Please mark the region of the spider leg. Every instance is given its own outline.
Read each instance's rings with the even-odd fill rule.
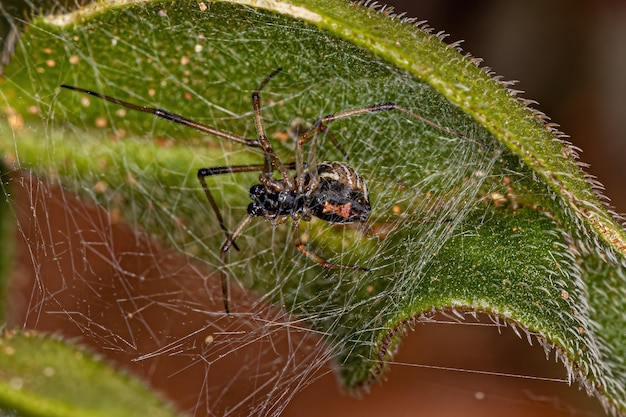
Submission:
[[[198,179],[203,189],[209,203],[217,217],[220,227],[224,231],[226,238],[232,242],[233,247],[237,250],[239,250],[226,226],[220,211],[207,185],[205,178],[209,176],[233,173],[248,172],[259,171],[263,169],[265,165],[243,165],[239,166],[228,166],[209,168],[199,168],[197,175]]]
[[[312,252],[301,242],[299,232],[299,220],[294,220],[292,228],[292,232],[294,235],[294,244],[300,253],[320,265],[325,269],[342,269],[359,270],[367,272],[370,269],[356,265],[335,264],[328,261]]]
[[[226,314],[230,317],[229,302],[229,284],[226,272],[225,260],[227,252],[228,252],[231,246],[236,247],[234,241],[241,233],[247,224],[251,221],[253,217],[247,214],[240,222],[234,230],[231,236],[227,237],[227,239],[221,247],[221,272],[220,270],[221,277],[223,300]]]
[[[156,108],[138,105],[134,104],[109,96],[89,90],[63,84],[60,87],[88,94],[103,100],[134,110],[152,114],[157,117],[176,123],[187,126],[199,131],[210,134],[236,142],[250,147],[263,148],[263,144],[257,139],[251,139],[214,128],[161,108]]]
[[[273,149],[265,131],[261,111],[260,92],[272,78],[283,69],[279,67],[262,80],[262,81],[252,93],[252,102],[254,114],[255,125],[258,137],[258,141],[264,152],[265,160],[265,168],[264,173],[269,177],[271,174],[274,167],[280,174],[287,187],[289,188],[293,186],[293,179],[286,166],[282,163]]]
[[[418,121],[462,140],[482,146],[491,149],[488,145],[462,135],[452,130],[438,124],[412,111],[393,102],[381,103],[349,109],[322,117],[314,122],[311,129],[307,133],[313,131],[326,133],[331,139],[335,145],[341,151],[337,141],[332,139],[329,131],[327,130],[326,125],[335,121],[372,113],[395,110],[405,114],[410,117]]]
[[[330,121],[325,122],[323,118],[315,121],[309,129],[300,134],[300,141],[305,142],[309,140],[309,136],[312,132],[314,136],[318,133],[322,133],[326,135],[331,141],[335,147],[342,154],[345,159],[348,159],[348,155],[343,147],[332,133],[328,128],[325,123],[330,123]]]

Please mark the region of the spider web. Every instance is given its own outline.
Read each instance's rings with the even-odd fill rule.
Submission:
[[[193,36],[182,36],[193,28],[175,19],[175,11],[164,3],[163,18],[172,20],[172,37],[188,55],[158,50],[149,23],[130,11],[115,22],[101,20],[97,37],[92,27],[77,28],[60,41],[70,58],[56,81],[74,84],[140,103],[153,103],[219,128],[249,137],[255,137],[249,93],[272,69],[282,65],[285,71],[262,92],[264,121],[281,160],[290,161],[295,150],[287,132],[295,116],[310,121],[332,112],[367,104],[394,101],[485,146],[463,140],[394,112],[368,115],[330,125],[350,156],[350,164],[368,180],[374,212],[367,226],[338,228],[317,220],[301,227],[301,236],[313,251],[335,262],[360,264],[371,259],[373,274],[324,271],[298,254],[288,225],[273,226],[258,219],[239,238],[240,251],[231,253],[227,263],[234,320],[224,316],[221,296],[219,248],[224,238],[194,176],[198,168],[260,161],[258,154],[221,140],[210,140],[177,126],[67,92],[41,98],[38,88],[29,98],[39,103],[42,156],[41,161],[23,161],[16,150],[11,163],[22,170],[12,175],[14,210],[18,228],[17,266],[12,279],[10,323],[29,328],[53,330],[75,337],[145,378],[191,415],[271,415],[297,413],[317,398],[306,393],[313,387],[330,387],[340,358],[354,334],[340,318],[376,305],[384,318],[402,298],[414,297],[414,280],[426,276],[429,262],[479,206],[501,155],[489,136],[429,88],[371,56],[304,25],[288,27],[289,36],[272,34],[278,25],[264,13],[252,10],[233,24],[233,32],[207,26]],[[209,180],[229,229],[245,214],[247,189],[257,180],[254,173]],[[527,392],[517,398],[499,392],[492,382],[485,391],[439,382],[432,368],[423,372],[432,381],[417,389],[476,399],[504,397],[505,404],[524,402],[548,404],[550,410],[568,405]],[[102,63],[93,50],[120,47],[134,54],[135,60]],[[28,170],[29,166],[57,166],[62,141],[72,142],[76,152],[62,169]],[[26,76],[38,87],[43,80],[38,68],[58,64],[37,62],[22,54]],[[424,315],[425,327],[456,327],[462,316]],[[316,160],[339,160],[341,156],[324,137],[319,137]],[[140,39],[121,36],[118,32],[121,23],[146,36]],[[324,54],[334,60],[318,59],[310,45],[327,45]],[[172,148],[166,157],[184,161],[178,166],[159,158],[159,150]],[[563,373],[543,375],[544,383],[564,382]],[[483,317],[477,327],[493,331],[502,328]],[[412,359],[396,358],[397,367],[412,372]],[[168,107],[182,96],[190,103],[187,109]],[[85,174],[79,165],[99,151]],[[508,368],[502,375],[524,375],[526,371]],[[197,61],[193,70],[186,69],[185,59]],[[261,69],[258,65],[260,56],[271,57]],[[421,329],[405,343],[413,345]],[[463,362],[446,368],[464,370]],[[72,59],[80,62],[80,72],[73,68]],[[212,3],[204,13],[220,8]],[[442,344],[460,343],[443,338]]]

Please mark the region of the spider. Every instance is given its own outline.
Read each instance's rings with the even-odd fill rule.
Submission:
[[[278,68],[262,80],[252,93],[252,104],[257,137],[252,139],[205,125],[164,109],[137,105],[86,89],[64,84],[60,87],[84,93],[133,110],[152,114],[157,117],[250,147],[261,149],[265,158],[263,164],[225,166],[199,169],[196,175],[227,239],[221,247],[221,278],[223,301],[226,314],[230,316],[228,280],[225,270],[225,257],[231,247],[240,250],[235,242],[253,218],[261,217],[274,225],[292,221],[294,244],[300,253],[326,269],[346,269],[367,271],[370,269],[357,265],[348,265],[332,263],[310,251],[299,238],[299,226],[301,221],[310,221],[313,216],[328,222],[346,224],[354,222],[365,222],[370,215],[371,207],[366,183],[354,168],[340,162],[315,162],[315,136],[324,133],[347,160],[347,154],[327,127],[329,123],[366,114],[395,110],[446,133],[467,141],[480,144],[392,102],[381,103],[354,108],[321,117],[299,133],[296,141],[295,162],[284,163],[279,159],[267,137],[261,112],[260,92],[282,68]],[[247,213],[231,233],[228,229],[206,182],[207,176],[259,171],[259,183],[250,187],[249,194],[252,201],[247,208]],[[313,139],[309,156],[309,163],[304,163],[303,146],[309,139]]]

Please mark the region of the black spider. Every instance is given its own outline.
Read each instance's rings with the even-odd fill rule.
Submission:
[[[331,263],[310,251],[299,239],[299,221],[310,221],[313,216],[332,223],[362,222],[368,219],[371,210],[366,183],[354,169],[340,162],[304,163],[303,146],[307,140],[319,133],[325,133],[337,148],[346,156],[338,142],[327,128],[328,123],[365,114],[393,110],[399,111],[421,122],[467,141],[478,143],[391,102],[354,108],[325,116],[317,120],[307,129],[300,133],[296,143],[295,162],[285,164],[279,159],[266,135],[261,113],[260,92],[265,86],[282,68],[278,68],[265,78],[252,93],[252,101],[257,138],[251,139],[205,125],[163,109],[136,105],[102,94],[81,88],[65,85],[60,87],[89,94],[98,98],[135,110],[153,114],[158,117],[251,147],[261,148],[264,155],[264,164],[227,166],[199,169],[197,175],[208,200],[227,238],[221,248],[222,267],[221,274],[225,312],[229,314],[228,280],[225,271],[225,257],[231,246],[238,250],[235,242],[249,222],[256,217],[261,217],[277,225],[291,219],[295,246],[300,252],[326,269],[341,268],[368,271],[362,266]],[[251,187],[249,193],[252,200],[247,209],[247,214],[231,233],[226,227],[218,207],[204,179],[210,176],[253,171],[260,171],[259,182]],[[315,161],[314,141],[308,161]],[[278,172],[279,178],[274,177],[274,171]],[[295,175],[290,172],[295,170]]]

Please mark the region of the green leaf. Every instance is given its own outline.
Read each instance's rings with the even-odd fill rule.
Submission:
[[[224,236],[195,176],[198,168],[263,162],[260,152],[75,92],[59,89],[61,83],[79,86],[142,105],[166,108],[212,127],[251,138],[256,136],[249,94],[277,67],[284,68],[261,92],[265,128],[281,161],[292,162],[295,149],[287,134],[295,118],[312,121],[327,114],[374,103],[396,102],[443,128],[439,129],[398,111],[378,112],[331,123],[330,128],[350,156],[348,163],[366,179],[374,208],[366,227],[340,227],[315,220],[299,229],[309,249],[333,263],[357,264],[371,271],[325,270],[297,252],[288,225],[273,225],[258,219],[237,241],[241,251],[229,253],[227,269],[231,282],[240,282],[322,333],[336,360],[342,381],[349,388],[361,388],[376,380],[395,350],[404,329],[433,310],[482,311],[520,327],[562,358],[572,378],[577,379],[611,411],[626,414],[624,230],[604,207],[576,162],[575,153],[541,118],[472,60],[406,20],[353,4],[314,0],[306,2],[242,2],[178,2],[101,3],[69,15],[35,20],[27,30],[0,87],[5,112],[23,117],[26,127],[12,123],[12,136],[0,150],[19,167],[32,169],[121,216],[127,223],[160,237],[162,241],[217,270]],[[209,183],[231,231],[246,212],[248,188],[256,182],[256,173],[211,177]],[[321,135],[316,160],[342,160],[342,155]],[[256,305],[248,312],[233,303],[234,316],[260,312]]]
[[[33,332],[15,332],[4,330],[0,339],[0,409],[13,415],[28,416],[136,416],[144,415],[159,416],[173,416],[177,415],[171,406],[155,399],[153,393],[143,384],[128,376],[115,371],[107,364],[91,355],[85,350],[71,345],[61,340]]]

